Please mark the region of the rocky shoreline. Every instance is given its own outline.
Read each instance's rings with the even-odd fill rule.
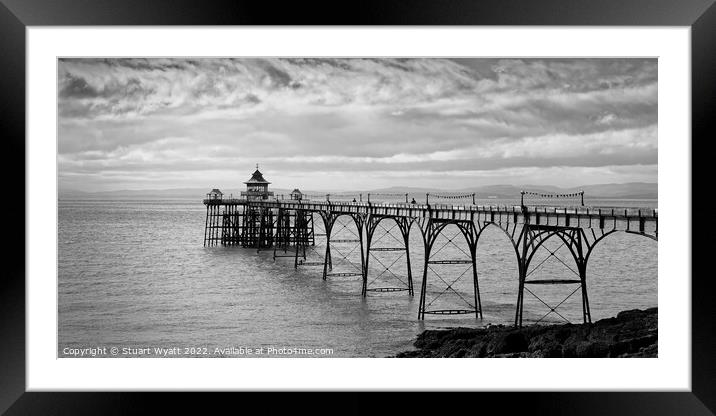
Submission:
[[[426,358],[449,357],[549,357],[555,358],[636,357],[657,357],[658,347],[657,341],[658,319],[657,307],[644,310],[630,310],[621,312],[615,317],[600,320],[590,324],[533,325],[517,329],[513,327],[501,325],[478,329],[468,328],[457,328],[445,330],[427,330],[420,334],[414,344],[417,350],[401,352],[395,356],[399,358],[419,357]]]

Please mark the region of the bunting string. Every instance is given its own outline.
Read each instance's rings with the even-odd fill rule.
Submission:
[[[473,198],[474,194],[467,194],[453,195],[449,195],[437,194],[429,193],[428,195],[431,197],[443,199],[453,199],[451,200],[458,199],[462,199]]]
[[[363,197],[359,194],[329,194],[325,195],[326,200],[337,201],[350,201],[354,199],[357,202]]]
[[[367,195],[374,196],[381,196],[400,197],[405,197],[406,195],[406,193],[372,193],[372,192]]]
[[[579,197],[584,194],[582,193],[584,192],[569,193],[561,194],[550,194],[542,193],[527,191],[522,191],[522,194],[525,195],[534,196],[542,198],[570,198]]]

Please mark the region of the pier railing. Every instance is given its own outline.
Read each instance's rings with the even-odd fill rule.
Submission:
[[[367,213],[375,209],[387,208],[434,211],[449,211],[485,212],[507,214],[539,213],[548,214],[567,214],[591,216],[607,216],[615,218],[640,217],[647,218],[658,218],[658,209],[645,207],[629,207],[557,206],[550,207],[546,206],[494,205],[465,204],[457,205],[453,204],[385,203],[334,201],[277,199],[257,200],[250,200],[243,198],[225,198],[223,199],[204,199],[203,204],[208,205],[245,205],[249,204],[271,208],[304,209],[314,210],[318,209],[339,210],[346,207],[352,212],[363,207]]]

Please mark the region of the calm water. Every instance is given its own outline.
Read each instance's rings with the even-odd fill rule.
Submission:
[[[196,356],[248,356],[239,348],[275,348],[270,356],[308,356],[292,348],[330,348],[332,357],[384,357],[412,347],[415,336],[425,329],[513,323],[517,289],[517,269],[514,251],[503,232],[492,226],[483,231],[478,247],[478,272],[484,319],[476,320],[473,315],[427,316],[424,322],[416,320],[423,266],[423,250],[420,234],[415,227],[411,235],[411,256],[415,295],[411,298],[406,292],[370,293],[365,299],[360,296],[361,277],[329,277],[327,281],[321,279],[322,268],[307,266],[294,270],[292,258],[273,259],[273,251],[222,247],[203,248],[205,209],[200,200],[59,201],[58,273],[59,331],[58,357],[67,357],[68,348],[104,347],[98,355],[111,356],[110,348],[115,347],[121,351],[116,356],[157,356],[156,348],[178,348],[184,357],[187,352]],[[657,246],[654,240],[618,232],[599,243],[590,260],[587,279],[593,321],[612,316],[622,310],[657,306]],[[434,309],[467,307],[473,300],[471,270],[464,265],[436,266],[429,271],[427,300]],[[370,287],[398,287],[406,281],[405,257],[398,252],[383,251],[370,258]],[[524,318],[528,322],[538,321],[550,310],[542,302],[556,306],[576,288],[570,285],[540,285],[531,287],[538,298],[526,293]],[[572,272],[544,250],[531,262],[536,268],[532,277],[570,278]],[[436,245],[434,260],[465,258],[463,237],[452,238],[456,230],[447,229]],[[333,245],[334,272],[352,272],[360,256],[358,247],[347,243]],[[577,291],[556,310],[571,322],[581,321],[581,296]],[[397,227],[388,234],[379,228],[373,247],[396,247]],[[610,201],[599,201],[606,206],[656,206],[656,201]],[[336,226],[333,239],[350,239],[354,230],[352,223]],[[548,248],[567,261],[567,250],[555,242]],[[541,322],[560,322],[563,318],[551,313]],[[309,250],[308,261],[318,261],[317,254]],[[319,240],[315,251],[322,253],[325,244]],[[386,265],[396,276],[384,273]],[[449,285],[454,289],[440,294]]]

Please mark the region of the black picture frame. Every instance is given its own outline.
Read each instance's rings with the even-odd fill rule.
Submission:
[[[711,0],[533,0],[441,1],[295,2],[285,5],[247,1],[133,0],[0,0],[0,128],[7,157],[1,168],[7,181],[5,206],[10,212],[5,217],[5,236],[9,251],[0,282],[0,411],[12,415],[39,414],[118,414],[142,412],[150,401],[160,401],[162,405],[204,411],[227,403],[234,408],[248,406],[235,396],[217,395],[207,398],[192,394],[93,393],[25,392],[25,262],[25,225],[33,219],[26,216],[25,182],[20,196],[15,183],[25,169],[25,30],[27,26],[149,25],[445,25],[690,26],[692,33],[692,154],[708,157],[712,154],[706,147],[714,138],[714,115],[716,111],[716,7]],[[495,407],[501,413],[630,415],[684,414],[707,415],[716,413],[716,305],[711,298],[714,287],[712,275],[701,273],[714,245],[703,227],[692,233],[692,388],[690,392],[508,393],[481,393],[453,398],[450,406],[467,405],[473,412]],[[704,166],[693,163],[692,168],[692,201],[683,201],[685,209],[692,209],[692,216],[710,214],[703,209],[708,205],[709,173]],[[374,410],[374,399],[339,392],[329,397],[340,409],[326,407],[330,413],[368,413]],[[436,405],[444,411],[444,399],[422,394],[417,398],[390,397],[380,408],[407,411],[418,408],[425,412]],[[260,394],[250,399],[276,410],[301,408],[320,411],[314,393],[279,401]],[[669,276],[683,280],[691,276]]]

